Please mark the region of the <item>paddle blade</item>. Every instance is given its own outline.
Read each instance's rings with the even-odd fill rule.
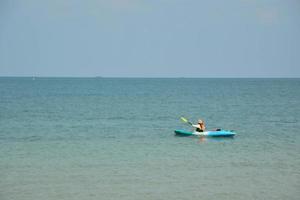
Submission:
[[[189,124],[192,125],[192,123],[187,120],[187,119],[183,117],[179,118],[184,122]]]
[[[188,123],[188,120],[183,117],[179,118],[184,122]]]

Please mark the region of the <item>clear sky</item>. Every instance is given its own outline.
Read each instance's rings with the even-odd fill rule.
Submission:
[[[93,76],[116,77],[300,77],[300,0],[295,0],[0,0],[0,76]]]

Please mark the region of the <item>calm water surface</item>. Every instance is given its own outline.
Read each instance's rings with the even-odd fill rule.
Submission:
[[[138,200],[163,199],[207,199],[211,200],[224,199],[299,199],[300,193],[300,79],[120,79],[98,78],[27,78],[0,78],[0,200],[7,200],[106,199]],[[179,137],[174,136],[174,129],[191,129],[180,121],[180,116],[184,116],[194,122],[199,118],[205,119],[208,128],[236,129],[237,135],[234,139],[206,139]]]

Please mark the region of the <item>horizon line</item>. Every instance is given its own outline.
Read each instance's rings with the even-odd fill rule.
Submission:
[[[0,74],[0,78],[99,78],[97,79],[106,78],[142,78],[147,79],[145,78],[153,79],[157,78],[170,79],[176,79],[180,78],[185,79],[183,78],[190,79],[235,79],[252,79],[250,78],[259,79],[299,79],[300,77],[292,77],[284,76],[286,77],[272,76],[268,77],[260,76],[262,77],[256,76],[243,76],[239,77],[223,76],[215,76],[217,77],[210,76],[206,77],[178,76],[172,76],[168,77],[160,76],[162,77],[156,76],[150,76],[146,77],[142,76],[15,76],[11,75],[7,76],[1,76]]]

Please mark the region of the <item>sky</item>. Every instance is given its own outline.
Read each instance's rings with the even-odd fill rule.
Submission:
[[[300,0],[84,0],[0,0],[0,76],[32,76],[93,77],[97,76],[108,77],[300,77]]]

